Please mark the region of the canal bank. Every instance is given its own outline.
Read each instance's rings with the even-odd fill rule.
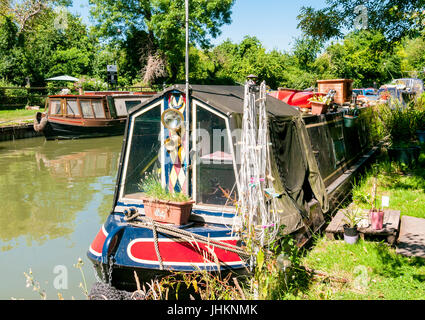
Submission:
[[[23,124],[3,126],[0,126],[0,141],[7,141],[21,139],[29,138],[38,137],[42,135],[41,133],[35,131],[34,128],[33,123],[27,123]]]

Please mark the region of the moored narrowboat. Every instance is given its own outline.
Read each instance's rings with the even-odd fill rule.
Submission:
[[[151,97],[153,93],[117,93],[100,92],[96,93],[88,93],[80,95],[53,95],[49,96],[46,102],[46,111],[37,113],[34,122],[34,130],[43,133],[47,140],[86,138],[110,136],[123,135],[125,128],[125,123],[128,112],[128,110]]]
[[[154,96],[130,111],[126,126],[112,210],[90,246],[87,255],[94,265],[100,278],[119,289],[136,290],[134,271],[143,282],[175,271],[189,272],[201,270],[242,273],[247,271],[247,258],[240,246],[240,240],[233,227],[240,217],[235,200],[247,188],[238,183],[241,164],[240,137],[244,113],[247,86],[213,86],[191,85],[188,99],[184,86],[175,85]],[[330,211],[346,193],[349,178],[353,172],[352,167],[371,147],[366,126],[367,118],[362,119],[357,127],[345,128],[343,124],[343,111],[327,115],[305,117],[295,108],[271,96],[264,99],[268,118],[268,133],[270,141],[271,177],[267,177],[273,184],[273,197],[278,218],[278,224],[285,227],[285,234],[295,234],[301,246],[310,232],[317,231],[325,221],[324,214]],[[189,220],[182,225],[174,225],[156,221],[146,215],[143,181],[152,175],[157,176],[162,186],[170,192],[180,192],[190,196],[194,202]],[[157,211],[158,216],[165,213]]]

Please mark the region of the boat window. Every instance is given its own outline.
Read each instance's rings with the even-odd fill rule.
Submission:
[[[102,101],[100,100],[92,100],[92,104],[94,112],[96,118],[105,118],[105,113],[103,107]]]
[[[81,100],[80,103],[82,111],[84,118],[94,118],[94,115],[93,110],[91,106],[91,101],[89,100]]]
[[[133,101],[125,101],[125,105],[127,110],[128,111],[134,107],[140,104],[141,104],[141,100],[135,100]]]
[[[126,167],[124,193],[124,198],[131,197],[130,195],[143,192],[141,185],[142,179],[148,176],[154,175],[157,178],[160,174],[160,170],[161,166],[160,161],[160,151],[161,145],[160,141],[161,129],[161,107],[157,106],[135,118],[134,120],[127,165]]]
[[[70,116],[80,116],[80,112],[78,108],[77,101],[78,100],[68,100],[67,98],[67,115]]]
[[[50,114],[55,115],[60,115],[62,114],[61,105],[61,100],[51,100],[50,103]]]
[[[198,106],[196,116],[197,137],[196,142],[197,155],[196,162],[196,202],[202,204],[222,205],[233,206],[236,193],[236,181],[231,150],[230,151],[228,132],[226,129],[226,123],[224,119]]]

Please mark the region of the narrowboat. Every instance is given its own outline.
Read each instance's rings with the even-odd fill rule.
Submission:
[[[155,95],[130,111],[126,124],[114,198],[111,211],[89,247],[87,255],[94,265],[98,278],[120,290],[136,290],[135,273],[141,282],[166,275],[173,271],[191,272],[200,270],[241,273],[247,272],[249,263],[241,247],[240,239],[233,227],[240,217],[235,200],[246,187],[238,184],[242,157],[240,143],[247,89],[256,85],[240,86],[191,85],[188,97],[184,85],[174,85]],[[361,110],[357,125],[349,128],[344,127],[343,110],[325,115],[305,115],[296,108],[269,95],[264,99],[267,116],[273,190],[273,197],[277,209],[279,226],[285,226],[284,233],[294,235],[300,245],[306,244],[311,235],[323,226],[328,215],[347,196],[353,174],[374,153],[368,137],[368,112]],[[183,225],[156,222],[146,215],[143,182],[150,175],[156,175],[164,188],[172,192],[184,192],[194,201],[189,220]]]
[[[125,128],[125,124],[128,110],[151,97],[153,93],[120,93],[97,92],[78,95],[52,95],[47,98],[45,113],[38,112],[34,121],[34,130],[43,133],[47,140],[86,138],[110,136],[123,135]]]

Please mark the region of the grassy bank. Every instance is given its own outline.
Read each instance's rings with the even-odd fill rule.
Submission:
[[[305,289],[295,294],[289,293],[286,298],[295,299],[326,299],[345,300],[349,299],[386,300],[410,300],[425,299],[425,260],[420,258],[408,258],[396,254],[395,249],[384,242],[359,241],[356,245],[350,245],[342,241],[331,241],[322,236],[315,240],[313,248],[302,257],[301,264],[307,268],[316,271],[316,275],[308,280],[304,285]],[[409,168],[390,162],[384,149],[383,154],[379,157],[374,165],[358,180],[353,189],[353,203],[362,209],[370,209],[370,205],[373,183],[377,182],[377,190],[378,206],[380,206],[382,196],[388,196],[390,200],[390,210],[401,210],[401,214],[425,219],[425,154],[423,149],[418,163],[415,167]]]
[[[33,121],[34,117],[37,112],[37,110],[32,110],[18,109],[16,110],[0,110],[0,126],[7,126],[25,123],[30,123]]]
[[[375,177],[377,182],[377,206],[381,205],[382,196],[387,196],[391,199],[389,205],[391,209],[401,211],[401,215],[407,215],[425,219],[425,152],[422,150],[418,165],[411,168],[404,167],[388,161],[388,157],[385,153],[380,157],[375,165],[370,169],[366,173],[353,188],[353,200],[356,205],[364,209],[369,209],[370,205],[372,189]]]
[[[317,240],[314,248],[302,260],[306,267],[316,270],[320,276],[315,276],[305,285],[307,289],[295,295],[288,295],[288,299],[339,300],[413,300],[424,299],[425,285],[425,260],[418,258],[409,258],[397,255],[394,249],[383,243],[360,241],[355,245],[350,245],[342,241],[330,241],[324,237]]]

